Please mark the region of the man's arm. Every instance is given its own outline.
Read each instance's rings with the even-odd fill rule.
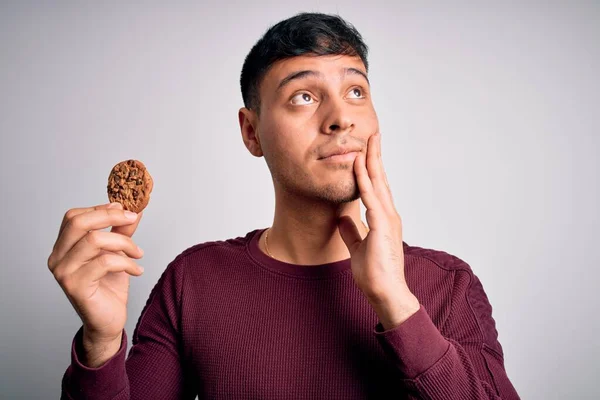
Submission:
[[[396,364],[403,379],[403,385],[416,399],[424,398],[445,400],[456,399],[498,399],[509,400],[520,399],[505,371],[502,348],[497,339],[498,335],[492,315],[492,308],[479,280],[472,272],[469,266],[463,262],[460,267],[454,271],[454,285],[451,312],[439,330],[434,324],[423,306],[418,311],[397,327],[385,331],[380,322],[375,329],[375,335],[386,352]]]
[[[100,366],[93,368],[86,365],[86,353],[83,346],[83,328],[78,331],[73,341],[71,356],[71,364],[63,376],[61,399],[111,399],[115,400],[138,399],[194,399],[196,394],[190,380],[184,378],[185,374],[180,355],[180,307],[184,257],[177,257],[167,268],[153,289],[137,323],[132,339],[132,347],[126,359],[127,335],[123,332],[119,350]]]

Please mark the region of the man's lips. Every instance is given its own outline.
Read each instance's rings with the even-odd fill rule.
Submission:
[[[322,154],[322,156],[318,159],[323,160],[339,160],[354,159],[358,154],[362,150],[358,147],[349,147],[337,146],[337,147],[330,149]]]
[[[358,156],[359,152],[357,151],[353,151],[341,154],[336,154],[326,157],[318,159],[321,161],[332,162],[343,162],[354,161],[354,159]]]

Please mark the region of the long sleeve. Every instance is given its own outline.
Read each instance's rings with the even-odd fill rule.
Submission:
[[[118,353],[100,368],[91,369],[81,365],[81,329],[76,335],[71,353],[72,361],[63,379],[62,399],[193,399],[197,393],[201,399],[341,398],[351,400],[389,398],[443,400],[499,399],[510,400],[519,399],[504,369],[504,359],[490,305],[479,281],[466,263],[447,253],[405,245],[407,285],[422,304],[420,310],[395,328],[384,331],[377,322],[372,308],[355,284],[349,259],[311,267],[284,263],[270,257],[259,249],[260,229],[239,238],[198,244],[185,250],[169,265],[152,291],[131,337],[133,344],[127,357],[125,335]]]
[[[111,399],[115,400],[136,399],[194,399],[195,391],[189,380],[184,379],[185,373],[182,365],[180,332],[181,292],[183,271],[181,259],[176,258],[167,268],[153,289],[136,325],[132,339],[132,347],[127,358],[125,357],[127,344],[126,336],[124,332],[120,350],[100,368],[88,368],[80,362],[82,351],[82,327],[75,336],[71,351],[71,363],[63,377],[61,399]]]
[[[422,304],[420,310],[399,326],[384,332],[380,322],[375,329],[375,334],[382,347],[396,365],[402,377],[402,384],[414,399],[426,398],[436,400],[494,399],[513,400],[519,398],[505,371],[502,348],[499,342],[491,307],[480,281],[464,262],[459,269],[454,270],[454,287],[452,295],[452,303],[448,317],[438,330]]]

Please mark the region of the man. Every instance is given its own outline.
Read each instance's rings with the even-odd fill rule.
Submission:
[[[238,113],[243,141],[253,156],[264,157],[272,175],[276,199],[273,224],[269,229],[258,229],[234,239],[202,243],[185,250],[171,262],[155,286],[133,332],[133,345],[126,359],[126,335],[124,331],[129,276],[142,274],[133,259],[143,255],[131,239],[142,214],[129,216],[116,204],[68,210],[48,265],[84,322],[73,341],[71,365],[63,376],[63,398],[120,399],[240,399],[384,399],[518,399],[518,395],[507,377],[490,305],[479,280],[465,262],[447,253],[410,246],[403,242],[401,218],[395,208],[381,159],[381,136],[368,82],[367,48],[358,32],[338,16],[305,12],[272,26],[250,51],[242,68],[241,83],[244,106]],[[359,200],[366,206],[366,224],[360,220]],[[112,225],[112,232],[98,231]]]

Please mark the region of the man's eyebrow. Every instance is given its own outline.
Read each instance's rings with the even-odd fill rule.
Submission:
[[[292,72],[283,79],[279,84],[276,91],[280,91],[283,87],[289,83],[294,80],[300,79],[304,79],[310,77],[315,77],[319,78],[323,76],[320,72],[311,70],[302,70],[300,71]]]
[[[300,71],[292,72],[283,79],[281,81],[278,86],[276,91],[280,91],[283,87],[289,83],[294,80],[301,79],[305,79],[311,77],[322,78],[323,74],[318,71],[310,70],[302,70]],[[369,85],[370,83],[366,74],[362,71],[358,69],[350,67],[352,68],[345,68],[342,72],[342,76],[350,74],[363,76]]]
[[[345,74],[350,74],[359,75],[363,77],[367,82],[370,86],[370,83],[366,73],[358,69],[354,68],[350,67],[352,68],[345,68],[344,71]]]

